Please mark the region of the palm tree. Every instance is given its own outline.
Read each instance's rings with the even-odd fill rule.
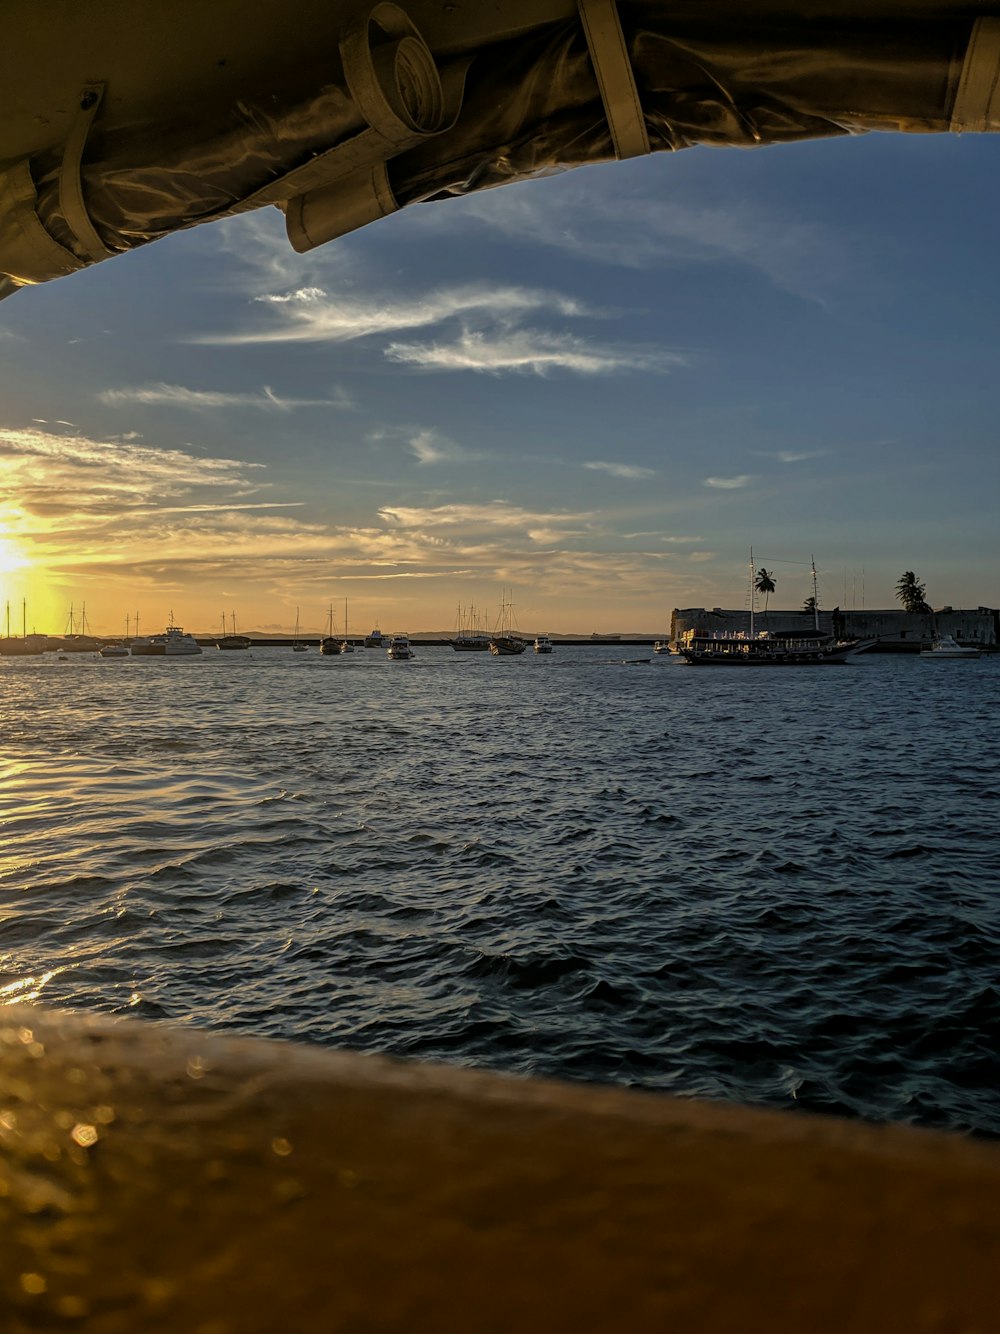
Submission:
[[[757,572],[754,582],[754,587],[756,591],[765,595],[765,606],[764,613],[766,618],[769,594],[775,591],[775,580],[772,574],[762,566]]]
[[[905,571],[896,584],[896,598],[902,602],[904,609],[907,613],[930,613],[932,609],[924,599],[925,585],[917,579],[913,571]]]
[[[803,610],[808,613],[813,614],[817,609],[817,601],[815,595],[810,595],[805,600],[803,606]]]

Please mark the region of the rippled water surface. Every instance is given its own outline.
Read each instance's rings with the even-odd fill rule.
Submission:
[[[0,1002],[28,1000],[508,1070],[634,1084],[681,1093],[1000,1133],[1000,661],[938,662],[881,656],[827,669],[697,670],[673,659],[621,662],[648,649],[561,648],[550,658],[504,659],[423,647],[411,663],[392,663],[374,649],[332,659],[278,649],[206,654],[194,661],[0,658]]]

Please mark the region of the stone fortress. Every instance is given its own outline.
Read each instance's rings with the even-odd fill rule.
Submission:
[[[820,634],[839,637],[877,640],[871,651],[916,652],[929,646],[936,635],[951,635],[961,644],[996,650],[1000,639],[1000,610],[985,607],[964,610],[946,606],[928,613],[910,613],[900,610],[841,610],[819,611]],[[671,641],[675,643],[686,632],[730,634],[749,631],[749,611],[717,608],[673,609],[671,617]],[[803,610],[789,611],[771,608],[765,613],[755,612],[755,630],[784,635],[793,634],[808,637],[815,633],[813,612]]]

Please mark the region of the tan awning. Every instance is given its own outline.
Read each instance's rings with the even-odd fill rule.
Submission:
[[[990,131],[1000,128],[1000,3],[972,17],[966,4],[892,0],[743,0],[510,0],[504,5],[364,4],[309,0],[296,5],[180,0],[128,10],[112,0],[68,7],[53,0],[8,0],[4,39],[13,74],[0,92],[0,275],[0,293],[60,276],[186,227],[267,205],[283,210],[291,245],[303,252],[412,203],[447,198],[586,163],[701,145],[749,147],[878,130],[913,132]]]

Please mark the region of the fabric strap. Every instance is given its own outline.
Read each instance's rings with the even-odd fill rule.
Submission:
[[[963,65],[952,111],[950,129],[955,132],[986,132],[1000,130],[1000,18],[979,18],[974,23]]]
[[[580,17],[597,79],[616,156],[619,160],[651,153],[641,104],[615,0],[578,0]]]
[[[93,120],[100,106],[104,91],[104,84],[96,83],[84,86],[80,97],[79,110],[64,148],[59,178],[59,201],[63,216],[81,250],[93,262],[109,257],[113,252],[106,247],[93,226],[83,198],[80,173],[82,156]]]

